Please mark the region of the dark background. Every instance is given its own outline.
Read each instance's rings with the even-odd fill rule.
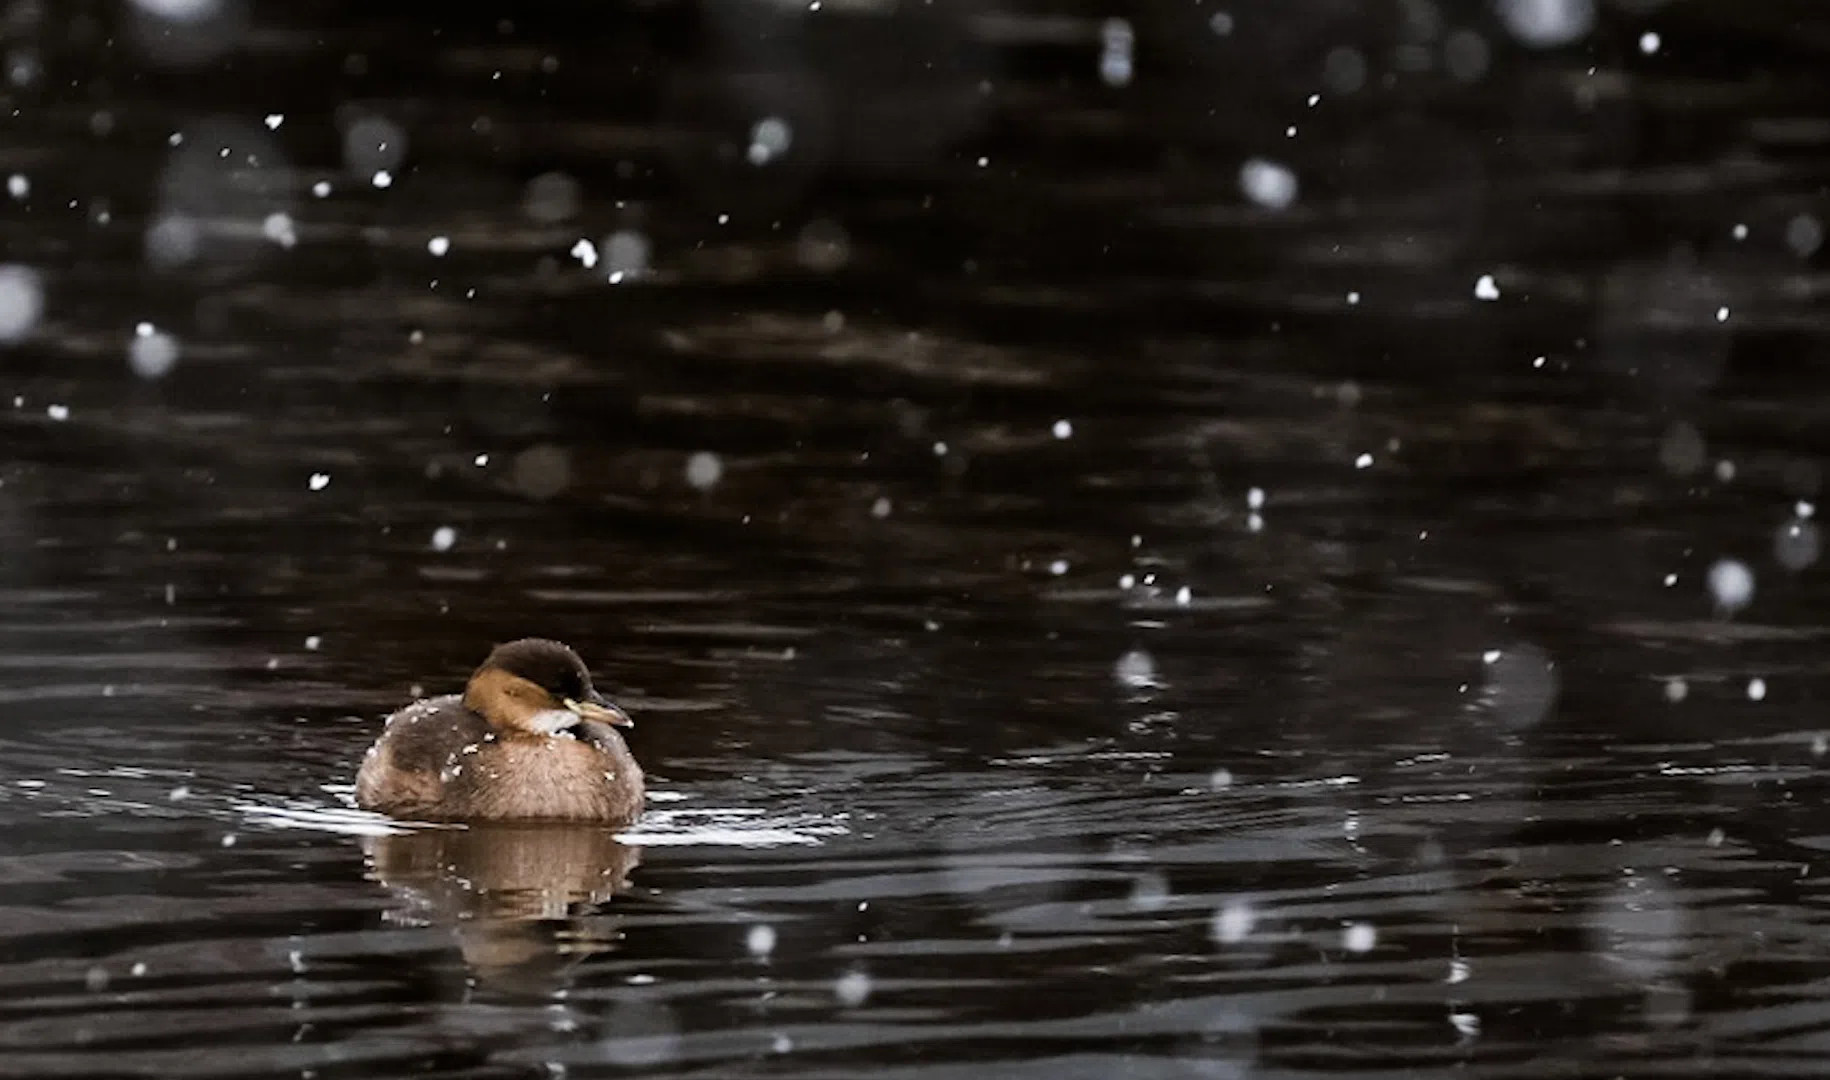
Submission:
[[[12,0],[0,10],[0,775],[0,1076],[688,1075],[1097,1077],[1814,1075],[1823,1068],[1824,628],[1815,503],[1822,489],[1830,152],[1830,17],[1804,0],[974,4],[914,0],[514,5]],[[570,830],[380,841],[346,803],[352,769],[388,709],[455,686],[492,642],[534,632],[571,641],[631,712],[658,800],[623,842]],[[1709,584],[1740,566],[1752,598]]]

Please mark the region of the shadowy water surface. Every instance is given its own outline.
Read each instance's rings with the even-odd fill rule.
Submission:
[[[1316,4],[1024,10],[965,5],[628,5],[609,11],[142,1],[10,7],[0,252],[0,1075],[41,1077],[684,1076],[1109,1078],[1819,1076],[1830,1061],[1830,971],[1817,858],[1830,848],[1818,499],[1824,459],[1825,32],[1806,4]],[[577,828],[400,829],[351,807],[350,779],[383,714],[417,694],[453,689],[492,642],[534,632],[573,642],[632,713],[654,794],[647,816],[620,834]]]

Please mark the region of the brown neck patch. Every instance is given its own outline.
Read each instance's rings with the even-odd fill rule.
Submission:
[[[482,716],[488,724],[499,732],[532,736],[545,734],[532,719],[541,712],[565,708],[551,694],[530,680],[497,667],[485,666],[477,671],[470,679],[463,696],[465,706]]]

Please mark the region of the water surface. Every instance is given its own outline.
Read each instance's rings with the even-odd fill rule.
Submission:
[[[23,14],[5,170],[30,179],[0,221],[5,258],[39,275],[44,312],[0,375],[0,1074],[37,1077],[452,1076],[1126,1077],[1820,1075],[1830,1055],[1818,859],[1830,846],[1817,507],[1823,468],[1822,80],[1806,25],[1710,5],[1614,5],[1569,49],[1530,49],[1492,12],[1380,5],[1216,24],[1173,9],[1129,12],[1138,77],[1119,82],[1108,13],[842,8],[825,21],[712,7],[627,10],[592,28],[565,13],[373,15],[321,5],[240,11],[224,53],[164,55],[132,12]],[[353,768],[390,708],[457,685],[492,642],[534,632],[571,641],[633,714],[655,801],[630,829],[402,829],[350,807]],[[1253,160],[1299,178],[1288,206],[1247,179]],[[1709,582],[1724,559],[1752,574],[1751,599]],[[579,189],[574,208],[535,178],[558,171]],[[1341,48],[1368,68],[1349,90]],[[772,115],[799,141],[756,134]]]

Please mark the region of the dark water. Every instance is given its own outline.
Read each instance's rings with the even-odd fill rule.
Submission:
[[[53,4],[24,1],[0,14],[10,79],[0,171],[21,178],[0,208],[0,438],[0,1076],[670,1076],[1147,1078],[1821,1076],[1830,1065],[1824,622],[1815,507],[1824,468],[1830,29],[1806,3],[1152,5],[1110,10],[914,5],[467,8],[298,4]],[[630,710],[656,799],[622,835],[566,828],[395,831],[348,805],[354,765],[388,709],[457,684],[491,642],[533,632],[572,641]]]

